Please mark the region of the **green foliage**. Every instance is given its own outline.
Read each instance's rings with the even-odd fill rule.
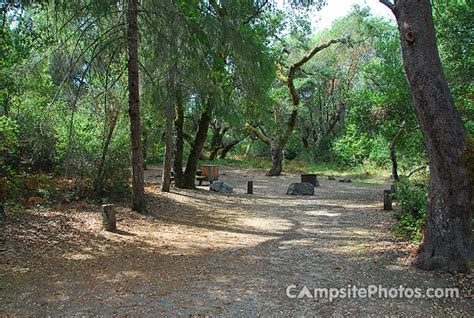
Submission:
[[[346,125],[345,134],[335,140],[332,145],[332,151],[339,162],[351,166],[355,166],[363,163],[366,158],[368,158],[371,152],[374,147],[374,140],[370,138],[367,134],[358,132],[356,126],[352,124]]]
[[[12,153],[16,152],[19,145],[18,139],[19,133],[19,128],[17,122],[13,119],[9,118],[6,116],[0,116],[0,152],[3,153],[7,152],[11,154]]]
[[[427,180],[425,175],[424,179],[416,181],[412,181],[406,178],[402,178],[396,185],[397,190],[396,194],[396,199],[400,209],[395,212],[395,216],[398,221],[396,229],[396,232],[400,235],[409,237],[415,241],[421,241],[422,236],[422,232],[426,222],[428,191]]]

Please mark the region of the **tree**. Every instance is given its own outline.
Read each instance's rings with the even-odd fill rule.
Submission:
[[[399,29],[404,67],[410,91],[426,145],[430,164],[430,173],[428,217],[425,233],[415,263],[421,268],[430,270],[437,269],[465,272],[469,271],[469,262],[473,259],[471,218],[474,169],[474,141],[468,136],[460,116],[456,108],[444,75],[438,51],[430,1],[398,0],[393,3],[386,0],[379,0],[392,11],[396,18]]]
[[[194,69],[190,70],[192,88],[188,88],[186,96],[183,89],[177,89],[177,95],[185,98],[179,100],[189,100],[187,109],[179,110],[183,103],[177,101],[177,115],[176,126],[177,130],[176,155],[179,159],[181,155],[178,148],[182,148],[182,141],[187,134],[180,127],[184,126],[181,114],[190,109],[193,110],[191,116],[197,122],[191,127],[194,134],[190,133],[190,150],[182,178],[178,177],[181,163],[175,160],[176,178],[176,185],[185,188],[195,188],[195,176],[199,159],[206,143],[209,127],[217,112],[222,112],[233,104],[228,101],[238,97],[244,96],[243,101],[239,106],[256,105],[266,95],[273,73],[271,66],[271,61],[267,56],[267,49],[265,39],[266,31],[259,20],[261,5],[256,6],[258,1],[243,1],[236,4],[229,2],[208,1],[209,3],[200,3],[199,11],[193,7],[188,8],[184,15],[188,17],[188,24],[193,32],[191,39],[192,47],[189,56],[196,65]]]
[[[140,116],[139,68],[138,54],[139,38],[139,33],[137,17],[138,17],[138,0],[128,0],[127,20],[128,26],[127,35],[128,57],[128,81],[129,103],[130,130],[131,134],[132,156],[132,210],[139,212],[145,212],[146,206],[144,188],[144,162],[141,135],[142,136]]]
[[[277,136],[271,136],[263,130],[257,126],[249,124],[246,125],[246,129],[252,133],[265,143],[271,147],[272,167],[267,174],[269,176],[278,176],[281,174],[283,165],[283,149],[287,142],[295,126],[298,113],[298,107],[300,103],[300,97],[294,82],[296,73],[319,52],[337,43],[347,43],[348,39],[346,38],[337,38],[315,47],[309,52],[291,65],[288,69],[287,74],[283,74],[283,66],[280,65],[278,71],[278,78],[286,85],[290,95],[292,108],[287,122],[283,131],[277,131]],[[278,126],[278,108],[274,108],[275,125]]]
[[[173,161],[173,128],[175,100],[175,93],[176,61],[177,55],[175,42],[178,42],[178,36],[175,41],[171,40],[169,46],[168,52],[169,56],[169,65],[167,85],[166,119],[165,148],[165,152],[163,166],[163,174],[161,191],[165,192],[170,192],[171,176]],[[172,9],[171,17],[172,21],[171,26],[176,32],[176,6],[175,1],[171,1],[171,11]]]

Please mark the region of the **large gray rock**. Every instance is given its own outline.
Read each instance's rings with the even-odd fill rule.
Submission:
[[[222,193],[233,193],[233,187],[226,183],[222,181],[216,181],[218,182],[213,182],[210,186],[210,190],[215,192]]]
[[[291,183],[287,191],[287,194],[292,195],[314,195],[314,188],[313,184],[306,182],[302,182],[304,183]]]

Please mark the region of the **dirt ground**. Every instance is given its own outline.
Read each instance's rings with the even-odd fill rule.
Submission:
[[[46,208],[37,208],[0,222],[0,316],[89,316],[247,316],[360,315],[470,316],[474,311],[472,292],[472,275],[455,275],[417,270],[408,265],[413,246],[393,235],[393,213],[382,210],[382,193],[385,186],[340,183],[320,177],[320,185],[314,196],[302,197],[286,196],[285,192],[291,182],[298,182],[299,176],[264,177],[264,171],[221,167],[221,179],[232,185],[236,193],[227,195],[208,192],[207,184],[194,191],[173,189],[171,193],[160,193],[158,184],[161,173],[156,166],[146,172],[149,215],[132,214],[125,201],[117,204],[119,233],[101,231],[100,206],[83,202]],[[287,285],[296,285],[296,294],[305,284],[309,289],[354,286],[382,285],[387,288],[403,286],[420,288],[453,287],[460,288],[460,299],[406,299],[358,298],[329,300],[324,298],[290,299],[286,294]],[[245,195],[247,180],[254,180],[254,195]]]

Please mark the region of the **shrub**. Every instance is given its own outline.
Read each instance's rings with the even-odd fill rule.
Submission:
[[[395,216],[398,221],[396,229],[397,234],[410,238],[415,241],[420,241],[422,237],[422,231],[425,225],[427,208],[428,188],[426,180],[420,181],[414,181],[404,178],[396,183],[397,190],[396,197],[400,210],[395,211]]]

